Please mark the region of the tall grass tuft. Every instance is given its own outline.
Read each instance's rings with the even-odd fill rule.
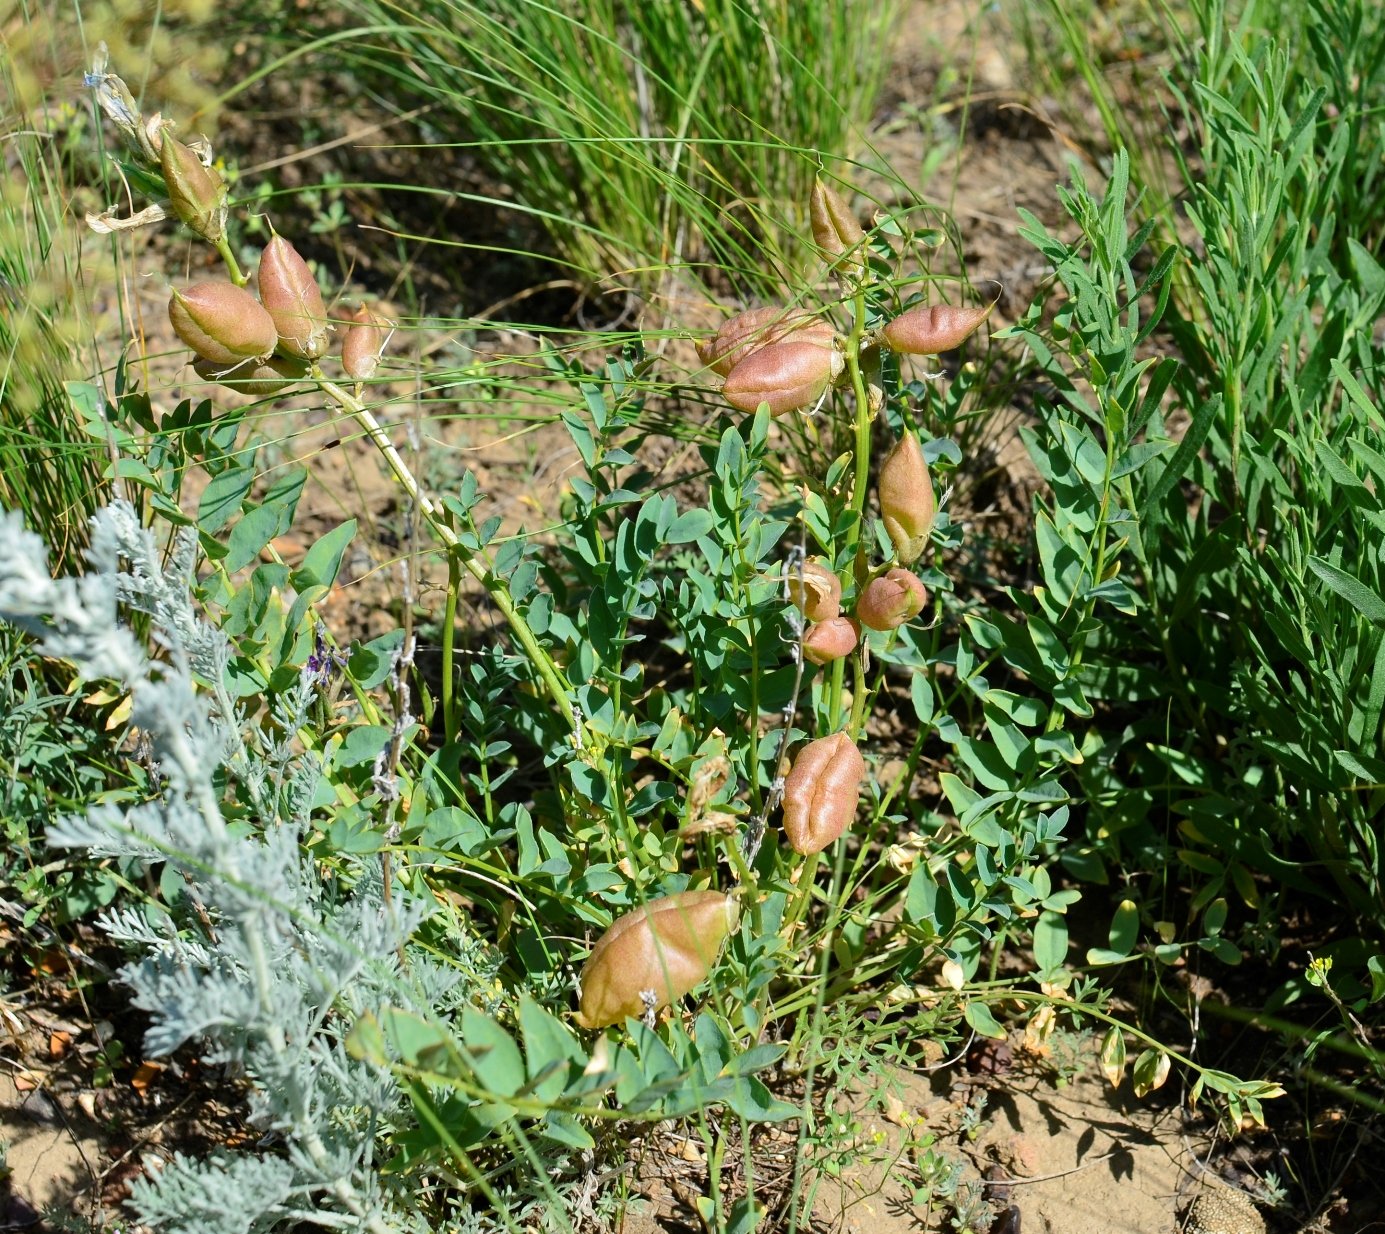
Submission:
[[[56,555],[64,559],[85,540],[87,519],[104,498],[103,459],[99,442],[84,434],[62,384],[80,375],[79,345],[83,330],[78,260],[80,243],[66,211],[61,154],[53,149],[51,135],[27,116],[11,113],[0,118],[4,175],[0,183],[0,506],[21,510],[30,526],[44,530]],[[0,98],[18,99],[9,56],[0,52]]]
[[[652,0],[648,3],[424,0],[405,7],[386,0],[353,0],[344,9],[362,23],[359,35],[332,34],[330,55],[342,57],[400,108],[424,105],[427,139],[469,147],[495,184],[495,203],[531,216],[546,230],[559,258],[584,283],[610,276],[648,289],[673,268],[705,284],[713,267],[753,280],[794,254],[779,253],[765,220],[805,201],[822,152],[846,152],[859,142],[886,65],[893,4],[800,5],[786,0]]]

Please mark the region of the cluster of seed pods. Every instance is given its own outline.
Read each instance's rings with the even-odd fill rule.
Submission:
[[[306,262],[288,240],[276,235],[264,246],[254,282],[258,296],[228,280],[210,280],[171,293],[168,319],[179,338],[197,355],[193,368],[203,377],[247,393],[264,397],[308,376],[310,367],[327,354],[335,324],[329,317],[322,294]],[[366,381],[375,373],[391,324],[363,305],[346,318],[341,353],[342,366],[353,381]]]
[[[259,296],[229,280],[209,280],[172,292],[168,312],[175,333],[195,354],[194,368],[199,375],[252,395],[266,396],[308,376],[310,367],[326,356],[335,324],[329,317],[320,288],[303,258],[286,238],[276,235],[263,247],[254,283]],[[213,244],[224,241],[227,194],[218,172],[164,130],[159,158],[173,211],[191,230]],[[344,320],[341,360],[348,377],[356,381],[367,381],[375,372],[392,325],[363,304]]]
[[[928,601],[924,584],[910,568],[925,552],[937,513],[935,493],[919,440],[907,430],[890,450],[876,478],[880,518],[894,549],[894,558],[859,589],[851,616],[842,613],[843,582],[827,563],[812,557],[788,573],[789,596],[807,623],[801,643],[804,659],[819,667],[856,653],[863,628],[888,632],[919,616]],[[617,919],[595,945],[582,973],[579,1024],[596,1029],[669,1005],[705,978],[735,921],[734,900],[717,891],[698,891],[663,897]],[[775,418],[815,406],[844,374],[847,361],[831,323],[804,310],[772,307],[753,308],[731,318],[697,350],[705,366],[724,380],[722,395],[736,409],[753,414],[763,402]],[[807,743],[798,752],[784,781],[782,826],[789,845],[798,854],[813,855],[833,844],[854,821],[868,769],[850,732],[840,731]],[[984,321],[990,309],[936,305],[911,308],[894,317],[867,342],[902,354],[935,355],[956,347]],[[844,276],[866,268],[866,234],[842,198],[819,181],[810,200],[810,222],[819,249]]]

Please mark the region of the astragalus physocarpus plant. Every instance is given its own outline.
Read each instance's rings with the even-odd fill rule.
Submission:
[[[1130,602],[1118,578],[1123,513],[1098,483],[1113,459],[1063,430],[1040,443],[1059,502],[1036,513],[1040,586],[997,594],[953,584],[968,543],[942,480],[962,461],[959,444],[929,430],[959,425],[981,369],[928,370],[987,321],[989,307],[942,302],[927,261],[933,239],[898,213],[863,227],[841,194],[819,182],[807,209],[821,261],[784,304],[746,309],[701,343],[702,374],[660,385],[639,337],[593,369],[558,345],[541,352],[543,386],[579,460],[553,542],[501,536],[472,473],[428,493],[369,406],[391,327],[375,309],[335,310],[287,235],[269,240],[252,282],[235,257],[238,219],[205,145],[183,145],[103,68],[88,79],[146,176],[162,175],[171,214],[224,259],[227,277],[176,288],[169,319],[203,377],[263,399],[307,389],[359,424],[448,566],[437,703],[418,692],[411,632],[339,653],[316,624],[355,524],[342,524],[290,571],[270,542],[294,520],[294,484],[258,476],[233,419],[185,403],[161,423],[127,390],[111,408],[91,386],[73,392],[114,436],[152,516],[186,524],[165,574],[127,507],[104,516],[87,580],[49,585],[23,536],[6,609],[37,628],[52,650],[131,690],[138,724],[154,737],[163,795],[122,815],[107,810],[64,823],[53,840],[178,869],[164,913],[109,917],[115,935],[148,953],[126,976],[156,1020],[151,1050],[195,1039],[244,1073],[267,1141],[258,1155],[178,1162],[138,1190],[140,1214],[161,1229],[242,1230],[301,1220],[345,1228],[516,1226],[535,1203],[558,1225],[598,1222],[597,1171],[628,1149],[632,1124],[683,1120],[708,1165],[696,1212],[710,1228],[748,1229],[773,1206],[798,1221],[812,1208],[827,1094],[877,1048],[905,1060],[967,1035],[1004,1037],[1012,1014],[1041,1058],[1058,1028],[1100,1026],[1102,1065],[1118,1083],[1131,1037],[1137,1091],[1157,1087],[1176,1058],[1139,1025],[1120,1025],[1101,990],[1069,966],[1065,912],[1077,897],[1052,877],[1068,814],[1074,724],[1090,713],[1076,671],[1103,606]],[[654,485],[637,452],[660,397],[706,405],[714,376],[713,420],[698,427],[707,497],[686,507]],[[771,1193],[757,1173],[754,1123],[797,1120],[799,1149],[791,1182]],[[481,585],[506,634],[462,656],[455,621],[464,576]],[[211,474],[194,518],[164,477],[173,458]],[[119,630],[119,606],[151,614],[158,656]],[[1033,949],[1023,979],[998,976],[1004,950]],[[432,747],[411,708],[429,709]]]

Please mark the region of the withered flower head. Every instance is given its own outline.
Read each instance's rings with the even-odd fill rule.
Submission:
[[[787,569],[787,585],[790,599],[809,621],[820,622],[839,616],[842,585],[836,574],[819,559],[810,557],[799,566],[793,566]]]

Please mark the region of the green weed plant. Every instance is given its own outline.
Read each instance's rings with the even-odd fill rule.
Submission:
[[[1153,254],[1101,244],[1070,196],[1066,204],[1084,231],[1078,243],[1059,240],[1031,221],[1028,232],[1054,265],[1062,296],[1032,313],[1023,330],[1060,399],[1042,410],[1046,420],[1110,399],[1140,434],[1135,447],[1149,461],[1119,482],[1133,603],[1090,642],[1080,679],[1097,712],[1078,743],[1087,840],[1063,855],[1070,871],[1100,882],[1151,869],[1118,904],[1101,962],[1116,962],[1148,950],[1162,964],[1186,954],[1190,940],[1225,964],[1238,964],[1247,950],[1273,960],[1284,922],[1300,910],[1325,923],[1334,1001],[1363,1011],[1383,993],[1378,954],[1385,926],[1380,839],[1385,643],[1382,639],[1378,430],[1385,272],[1365,238],[1378,233],[1377,204],[1358,195],[1363,180],[1377,175],[1381,145],[1374,69],[1342,70],[1385,29],[1374,6],[1325,2],[1296,7],[1291,20],[1312,32],[1299,42],[1254,33],[1262,8],[1246,5],[1238,22],[1218,3],[1194,5],[1186,62],[1166,78],[1175,126],[1194,135],[1190,147],[1167,146],[1186,239]],[[1134,319],[1152,274],[1112,296],[1120,262],[1169,274],[1161,297],[1168,342],[1146,332],[1150,390],[1140,399],[1113,379],[1112,306]],[[1293,977],[1269,997],[1269,1014],[1310,996],[1313,974]]]
[[[1129,913],[1113,926],[1110,950],[1073,963],[1066,915],[1080,895],[1061,875],[1107,649],[1143,604],[1123,571],[1141,560],[1139,492],[1165,495],[1195,449],[1153,437],[1174,372],[1141,352],[1167,307],[1172,251],[1136,273],[1151,226],[1130,227],[1124,157],[1100,201],[1079,183],[1063,196],[1081,243],[1033,234],[1074,294],[1060,328],[1079,384],[1050,348],[1039,305],[1016,331],[1045,358],[1064,393],[1026,437],[1048,487],[1035,509],[1036,586],[987,591],[955,585],[970,533],[932,489],[965,460],[945,435],[977,379],[910,367],[945,344],[918,341],[917,323],[955,348],[987,315],[929,274],[934,232],[897,213],[862,228],[844,201],[815,203],[811,275],[781,288],[823,341],[756,339],[716,394],[664,380],[638,337],[610,349],[546,340],[544,389],[578,458],[558,528],[506,537],[474,473],[428,492],[386,428],[384,376],[338,360],[335,340],[369,324],[326,309],[305,265],[288,306],[240,266],[237,210],[201,155],[149,126],[117,77],[101,69],[91,83],[127,145],[123,158],[223,260],[226,278],[174,297],[170,315],[212,384],[246,378],[218,349],[248,356],[254,380],[310,392],[372,445],[449,574],[437,705],[420,690],[412,630],[338,647],[321,617],[358,527],[348,518],[291,565],[277,556],[308,478],[303,466],[264,471],[252,402],[228,411],[200,394],[165,410],[127,381],[69,383],[70,406],[112,441],[112,470],[135,496],[98,516],[86,576],[51,581],[37,539],[10,517],[0,573],[0,612],[129,704],[162,772],[145,798],[74,811],[50,830],[50,841],[162,877],[157,901],[119,906],[103,923],[135,957],[123,975],[153,1022],[145,1049],[165,1054],[190,1041],[248,1077],[250,1119],[270,1137],[251,1150],[175,1160],[133,1196],[139,1219],[160,1229],[219,1233],[302,1222],[377,1230],[521,1229],[540,1206],[560,1229],[587,1218],[593,1169],[622,1159],[634,1128],[675,1119],[703,1144],[709,1168],[696,1212],[710,1229],[748,1232],[770,1216],[750,1134],[763,1121],[797,1124],[801,1148],[779,1220],[805,1225],[833,1144],[831,1095],[860,1076],[863,1046],[906,1060],[913,1042],[1003,1038],[1017,1016],[1039,1046],[1059,1031],[1098,1028],[1103,1071],[1143,1096],[1181,1064],[1240,1122],[1279,1090],[1208,1069],[1118,1014],[1086,969],[1132,954]],[[594,1022],[578,989],[612,930],[638,934],[646,910],[699,890],[735,901],[737,923],[685,998],[638,990],[645,1012]],[[660,489],[635,451],[656,398],[711,406],[698,471]],[[482,588],[505,634],[471,657],[455,647],[458,594],[466,578]],[[856,755],[807,776],[810,845],[793,837],[806,757],[825,740]],[[849,649],[816,663],[804,654],[820,623],[862,620]],[[801,597],[810,564],[833,579],[840,615],[809,613]],[[909,500],[928,503],[905,512],[881,481],[901,449],[913,450]],[[1210,910],[1183,946],[1220,950],[1226,919]],[[924,760],[939,763],[939,795],[919,789]],[[999,975],[1003,956],[1031,960],[1021,977]]]

